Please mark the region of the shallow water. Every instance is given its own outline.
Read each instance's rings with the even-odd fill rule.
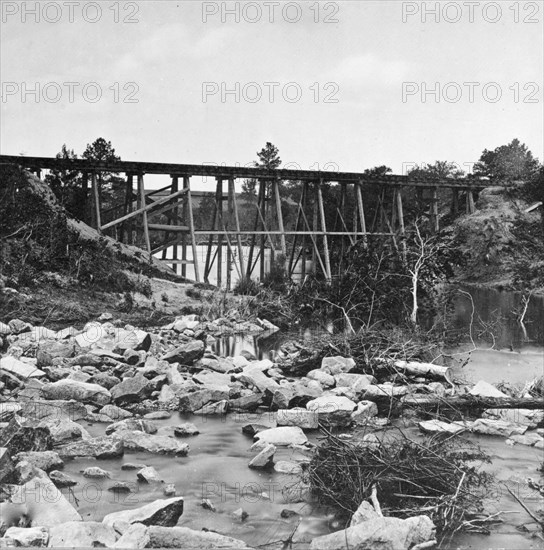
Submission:
[[[187,457],[175,458],[145,453],[126,453],[123,459],[102,461],[80,460],[66,463],[65,471],[80,482],[73,490],[79,504],[78,509],[85,519],[101,520],[105,514],[122,509],[137,507],[163,497],[163,484],[144,484],[136,481],[136,470],[120,470],[123,462],[136,462],[155,467],[166,483],[175,483],[177,493],[185,498],[185,509],[178,524],[196,529],[207,528],[241,539],[252,547],[287,539],[296,528],[294,548],[305,549],[312,538],[342,527],[335,523],[332,511],[310,504],[289,502],[283,491],[297,480],[294,476],[248,469],[247,463],[255,454],[249,450],[253,440],[241,433],[242,426],[251,421],[273,426],[273,417],[268,414],[256,415],[243,414],[217,418],[180,415],[175,412],[169,420],[156,421],[159,426],[170,426],[189,421],[197,425],[201,435],[185,439],[191,448]],[[509,320],[508,312],[519,305],[519,297],[512,294],[471,289],[475,307],[474,316],[484,322],[495,321],[495,349],[490,349],[492,343],[487,338],[468,340],[451,351],[459,362],[468,357],[467,365],[455,371],[456,376],[472,383],[482,379],[494,384],[504,381],[521,385],[544,372],[544,302],[542,298],[532,301],[528,310],[525,332]],[[525,485],[526,477],[539,478],[538,467],[544,459],[544,451],[521,445],[508,446],[503,438],[467,435],[463,436],[479,443],[493,458],[487,469],[519,496],[533,512],[544,506],[541,497]],[[544,547],[543,542],[519,531],[517,527],[533,521],[502,485],[498,485],[487,504],[491,514],[502,510],[504,523],[491,526],[492,535],[457,534],[446,548],[488,549],[501,548],[516,550]],[[222,339],[215,344],[215,352],[224,355],[237,355],[243,350],[253,352],[257,358],[272,358],[287,336],[278,333],[265,337],[240,336]],[[473,314],[471,303],[463,298],[456,303],[455,322],[459,330],[467,327]],[[111,479],[103,481],[84,478],[79,471],[93,464],[111,472]],[[111,493],[107,489],[115,480],[132,483],[134,492],[128,496]],[[300,457],[288,449],[279,447],[274,460],[287,460]],[[250,516],[243,522],[233,519],[230,513],[242,507]],[[203,498],[208,498],[216,506],[216,513],[200,507]],[[94,435],[104,433],[105,426],[98,424],[88,426],[84,426]],[[298,514],[288,519],[281,519],[282,509],[294,510]],[[299,336],[315,337],[315,330],[300,331]],[[316,442],[317,433],[308,433],[310,440]],[[411,430],[414,437],[422,437],[415,428]],[[64,488],[64,493],[73,500],[73,496]]]

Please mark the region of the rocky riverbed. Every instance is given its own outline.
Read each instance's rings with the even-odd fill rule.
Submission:
[[[316,504],[301,477],[315,451],[321,428],[370,445],[391,427],[390,404],[445,400],[469,394],[474,398],[507,399],[513,397],[484,381],[468,387],[453,383],[451,369],[430,364],[393,360],[394,375],[377,378],[363,372],[355,359],[334,354],[316,354],[295,343],[284,345],[272,360],[257,360],[249,350],[228,358],[210,352],[218,338],[231,334],[272,332],[277,329],[266,320],[243,320],[235,316],[202,323],[195,315],[180,317],[169,325],[144,331],[103,316],[78,331],[71,326],[57,332],[16,320],[0,325],[0,334],[5,352],[0,359],[0,417],[1,545],[56,546],[247,548],[268,544],[280,548],[286,541],[314,549],[348,548],[430,548],[436,535],[433,523],[425,514],[408,520],[384,517],[365,501],[348,526],[338,525]],[[504,445],[523,447],[543,455],[544,435],[541,410],[493,408],[469,420],[420,419],[410,415],[411,428],[420,434],[467,434],[471,437],[490,437]],[[543,395],[543,380],[537,380],[523,392],[526,398]],[[537,493],[541,482],[531,480]]]

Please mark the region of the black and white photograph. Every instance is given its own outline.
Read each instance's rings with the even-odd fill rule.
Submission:
[[[191,550],[544,550],[544,0],[253,0],[0,0],[0,548],[175,548]]]

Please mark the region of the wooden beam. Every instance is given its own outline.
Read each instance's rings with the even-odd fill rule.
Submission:
[[[144,237],[147,250],[151,253],[151,247],[149,235],[148,221],[147,212],[146,208],[142,208],[142,220]],[[141,204],[145,204],[145,200],[144,179],[143,174],[138,174],[138,188],[141,199]]]
[[[279,184],[278,180],[274,180],[272,183],[274,195],[275,195],[276,213],[278,222],[278,226],[280,233],[280,243],[282,254],[286,260],[287,252],[286,241],[284,231],[284,225],[281,204],[281,199],[279,189]]]
[[[240,232],[240,225],[237,204],[235,193],[235,187],[234,178],[229,178],[229,192],[232,196],[232,203],[233,213],[236,231],[237,243],[239,260],[240,272],[240,277],[242,280],[246,277],[245,263],[243,255],[243,250]]]
[[[355,185],[357,201],[357,206],[361,227],[362,232],[365,233],[367,232],[366,223],[366,219],[364,209],[363,199],[362,194],[361,184],[360,182]],[[366,238],[363,236],[363,244],[366,249],[367,243]]]
[[[192,198],[190,188],[190,177],[184,177],[183,183],[183,187],[187,194],[186,200],[187,204],[188,217],[191,239],[192,250],[193,258],[193,262],[196,282],[200,282],[199,267],[198,253],[197,249],[193,215]]]
[[[402,188],[398,188],[396,196],[396,204],[399,222],[400,231],[401,235],[401,247],[403,262],[406,263],[406,250],[405,229],[403,209],[402,196]]]
[[[177,226],[165,224],[148,224],[149,230],[160,231],[173,232],[188,233],[190,230],[189,226]]]
[[[321,185],[317,187],[317,197],[322,229],[324,231],[323,238],[323,252],[325,263],[325,269],[326,267],[325,275],[327,282],[332,283],[332,275],[331,271],[329,251],[327,235],[326,222],[321,187]]]
[[[140,215],[145,212],[146,214],[154,210],[158,207],[184,195],[186,192],[186,190],[181,190],[161,199],[159,199],[151,204],[141,207],[127,215],[106,224],[101,227],[102,230],[108,229],[125,221],[133,218]],[[138,194],[139,200],[141,203],[142,199],[141,194]]]
[[[97,176],[96,172],[92,172],[92,189],[93,193],[94,215],[94,219],[95,227],[98,231],[100,233],[103,228],[101,228],[101,214],[100,207],[101,209],[100,198],[100,193],[98,184],[97,180]]]
[[[216,193],[217,215],[217,219],[218,227],[223,227],[223,180],[220,176],[216,180]],[[217,253],[217,286],[221,288],[222,282],[222,254],[223,234],[218,234]]]

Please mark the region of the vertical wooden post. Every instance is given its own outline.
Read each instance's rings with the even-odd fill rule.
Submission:
[[[358,209],[361,226],[361,230],[364,234],[363,237],[363,245],[365,249],[368,243],[367,242],[367,238],[366,231],[367,233],[366,220],[364,211],[364,207],[362,193],[362,182],[357,182],[359,183],[355,184],[357,199],[357,209]]]
[[[94,215],[94,223],[95,227],[100,234],[101,232],[101,215],[100,194],[98,186],[97,177],[96,172],[92,172],[92,189],[93,193]]]
[[[452,191],[452,204],[451,213],[455,218],[458,214],[459,210],[459,190],[454,188]]]
[[[248,256],[248,260],[246,276],[247,279],[250,279],[254,268],[253,259],[254,251],[257,239],[254,233],[251,238],[251,242]],[[259,179],[259,188],[257,197],[257,201],[255,217],[254,221],[253,230],[255,233],[258,229],[260,220],[259,211],[261,198],[262,188],[261,182]]]
[[[474,201],[474,197],[472,189],[467,189],[466,193],[467,195],[467,213],[470,214],[474,213],[475,209]]]
[[[179,212],[178,203],[176,200],[176,205],[172,210],[170,220],[171,225],[180,225],[179,220]],[[182,260],[186,262],[187,255],[186,244],[186,234],[182,233],[181,239],[182,249]],[[178,176],[172,176],[171,194],[179,191],[179,183]],[[178,243],[176,237],[173,247],[173,251],[172,260],[178,260]],[[183,197],[183,204],[182,211],[183,221],[185,222],[187,214],[186,211],[186,197]],[[186,278],[186,263],[181,263],[181,273],[182,277]],[[173,262],[173,269],[177,274],[177,264]]]
[[[301,274],[303,282],[304,281],[306,274],[307,251],[306,246],[307,238],[306,240],[306,235],[302,235],[302,269]],[[307,205],[309,192],[309,182],[304,180],[302,198],[301,200],[302,204],[301,209],[303,217],[305,214],[305,210]]]
[[[391,227],[395,230],[397,223],[397,189],[393,187],[392,194],[391,215]]]
[[[329,251],[327,233],[326,221],[323,202],[321,186],[323,182],[322,178],[317,184],[317,196],[320,215],[321,221],[321,228],[323,232],[323,249],[325,265],[326,270],[325,275],[326,279],[329,284],[332,282],[332,275],[331,271]]]
[[[265,275],[265,240],[266,238],[264,234],[267,208],[266,207],[267,201],[266,197],[267,193],[266,184],[266,180],[261,179],[259,183],[261,189],[259,195],[262,202],[258,204],[258,208],[260,212],[260,227],[263,232],[260,239],[260,279],[262,283]],[[271,256],[271,261],[273,261],[272,254]]]
[[[187,193],[185,198],[187,205],[189,227],[191,240],[194,270],[196,282],[200,282],[199,268],[198,253],[195,232],[193,212],[192,204],[192,200],[190,188],[190,178],[186,176],[183,179],[183,188],[187,190]]]
[[[341,184],[340,207],[339,212],[342,223],[340,231],[347,231],[347,228],[343,227],[344,225],[345,213],[346,191],[346,183],[341,181],[340,186]],[[338,264],[338,273],[340,276],[343,271],[345,251],[346,237],[342,235],[341,240],[341,250],[339,259]],[[335,231],[337,225],[335,222]]]
[[[280,243],[282,254],[285,258],[287,254],[287,251],[283,218],[282,213],[280,192],[279,189],[279,183],[277,179],[275,179],[272,184],[273,186],[275,198],[276,210],[279,231],[281,232],[280,239]]]
[[[151,252],[151,246],[150,242],[147,211],[144,210],[142,216],[143,231],[145,243],[147,249],[150,254]],[[140,198],[140,202],[143,208],[145,205],[145,200],[144,177],[142,172],[138,176],[138,187]]]
[[[316,248],[317,241],[318,223],[318,197],[317,199],[318,191],[318,182],[314,181],[313,184],[314,187],[313,192],[313,200],[312,223],[312,229],[314,233],[313,237],[314,247],[312,250],[312,256],[313,268],[312,270],[314,274],[317,272],[317,256],[318,252]]]
[[[211,258],[211,253],[214,240],[214,235],[210,234],[208,242],[208,246],[206,255],[206,259],[204,273],[204,281],[209,285],[209,274],[214,261]],[[215,231],[216,228],[218,205],[215,199],[213,208],[212,221],[211,231]]]
[[[403,213],[402,192],[402,188],[398,188],[396,195],[396,204],[400,230],[401,236],[401,247],[403,262],[406,263],[406,251],[405,230],[404,217]]]
[[[240,225],[237,204],[235,190],[235,183],[234,178],[231,177],[229,180],[229,193],[232,197],[233,215],[234,217],[235,227],[237,234],[237,244],[239,259],[240,273],[242,278],[245,278],[246,274],[245,267],[245,263],[243,255],[243,249],[241,237],[240,232]]]
[[[436,187],[433,187],[432,192],[432,231],[436,234],[439,230],[439,221],[438,198],[438,191]]]
[[[92,226],[92,217],[89,213],[89,203],[88,199],[89,191],[89,176],[88,172],[83,172],[82,179],[83,203],[81,212],[83,216],[83,220],[91,226]]]
[[[126,215],[132,212],[133,184],[133,178],[132,174],[127,174],[126,177],[125,195],[125,199],[123,211],[124,215]],[[121,238],[124,239],[127,244],[132,244],[132,220],[128,220],[122,224]]]
[[[223,177],[216,177],[217,184],[216,191],[217,219],[218,231],[224,231],[223,216]],[[217,249],[217,286],[221,288],[222,282],[222,255],[223,235],[221,232],[218,236]]]

